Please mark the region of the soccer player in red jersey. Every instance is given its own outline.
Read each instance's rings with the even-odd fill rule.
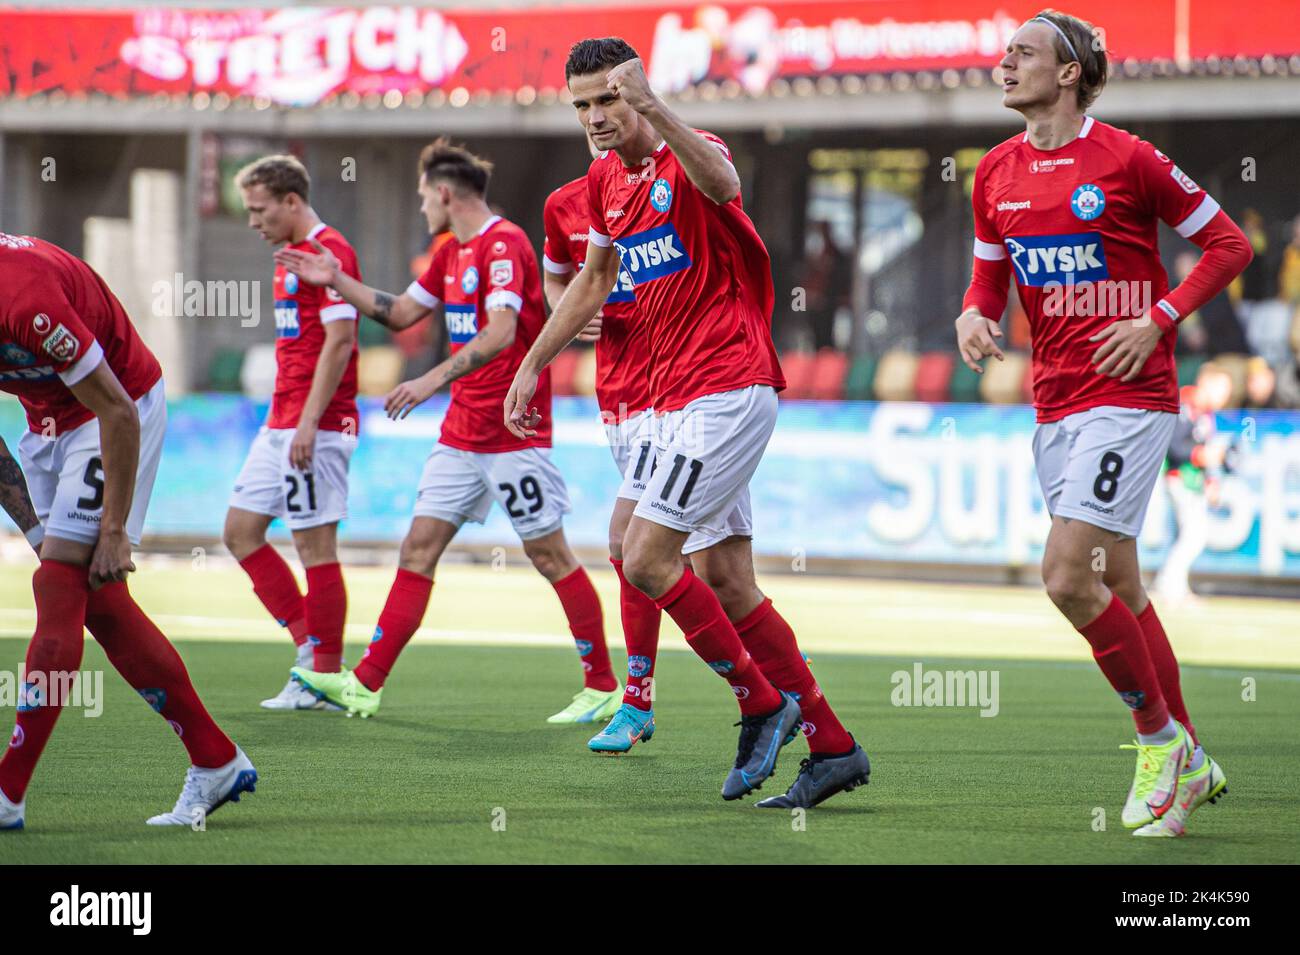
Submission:
[[[26,411],[29,430],[18,443],[21,468],[0,444],[0,500],[36,550],[41,563],[32,578],[38,623],[28,649],[14,732],[0,762],[0,829],[23,828],[27,787],[64,704],[63,693],[82,662],[84,625],[101,645],[110,662],[178,735],[193,761],[175,809],[148,819],[152,825],[191,825],[255,785],[258,775],[245,754],[218,728],[202,704],[176,651],[131,597],[125,579],[134,569],[131,548],[138,545],[162,450],[167,412],[160,366],[103,280],[86,263],[41,238],[0,234],[0,389],[16,395]]]
[[[285,247],[276,253],[276,262],[309,283],[331,287],[357,308],[394,330],[408,327],[443,306],[452,355],[420,378],[400,384],[385,399],[389,417],[402,418],[440,389],[451,384],[451,399],[438,443],[427,459],[420,482],[411,528],[402,544],[399,570],[370,645],[355,671],[325,675],[299,667],[292,671],[300,681],[330,701],[365,716],[377,711],[382,687],[399,654],[421,622],[428,603],[438,560],[464,521],[483,522],[495,500],[506,511],[533,565],[554,587],[568,619],[583,666],[584,686],[567,708],[549,718],[552,723],[590,722],[613,715],[622,691],[610,665],[598,595],[564,539],[562,520],[569,507],[566,487],[550,456],[551,436],[548,428],[524,439],[512,435],[501,422],[500,407],[518,365],[545,321],[537,260],[524,230],[492,213],[485,200],[492,165],[463,149],[439,139],[422,150],[419,165],[419,193],[431,235],[450,227],[455,237],[438,248],[426,272],[397,297],[374,289],[348,275],[328,249],[318,245],[319,255]],[[549,406],[549,380],[542,383],[542,400]]]
[[[1136,775],[1123,811],[1124,824],[1144,836],[1181,835],[1191,811],[1225,791],[1226,777],[1200,746],[1182,698],[1177,660],[1141,581],[1136,540],[1179,412],[1174,352],[1177,323],[1219,293],[1252,259],[1248,241],[1214,200],[1155,146],[1085,114],[1107,79],[1107,56],[1090,23],[1048,9],[1015,32],[1001,61],[1004,104],[1024,115],[1028,128],[985,154],[976,170],[972,197],[975,225],[973,277],[955,326],[961,358],[977,372],[984,357],[1003,358],[996,340],[1012,275],[1032,332],[1034,402],[1039,422],[1032,448],[1052,523],[1041,568],[1047,594],[1087,641],[1105,677],[1133,713],[1138,735]],[[1186,280],[1170,291],[1157,248],[1157,223],[1162,220],[1205,252]]]
[[[565,73],[579,119],[601,153],[587,173],[589,237],[584,264],[517,373],[503,411],[514,434],[526,436],[543,426],[544,412],[531,405],[543,368],[599,311],[623,268],[631,277],[650,352],[650,398],[656,414],[655,463],[623,539],[624,576],[678,623],[694,651],[730,683],[743,715],[737,759],[723,786],[724,799],[737,799],[758,788],[774,769],[777,754],[805,721],[816,728],[807,738],[812,752],[787,794],[758,803],[770,807],[809,806],[868,780],[867,757],[836,718],[799,651],[793,633],[755,584],[751,546],[748,484],[776,423],[776,390],[785,386],[769,332],[774,298],[768,254],[741,205],[739,180],[725,144],[715,136],[686,127],[651,91],[636,51],[619,38],[580,41],[570,52]],[[690,555],[694,571],[680,556],[691,534],[702,531],[719,541]]]
[[[297,647],[297,663],[321,672],[338,672],[341,663],[347,596],[337,552],[337,525],[346,515],[349,461],[355,448],[358,422],[356,308],[331,289],[307,285],[277,264],[274,275],[277,374],[271,409],[234,484],[224,529],[225,543],[252,581],[254,591],[275,620],[289,631]],[[253,228],[271,245],[311,251],[313,240],[330,249],[348,275],[360,279],[355,251],[338,231],[322,222],[308,202],[310,179],[306,168],[293,156],[279,155],[258,159],[235,176]],[[308,588],[304,598],[289,566],[265,537],[275,518],[285,521],[306,574]],[[264,708],[289,710],[334,708],[290,678],[278,695],[260,703]]]

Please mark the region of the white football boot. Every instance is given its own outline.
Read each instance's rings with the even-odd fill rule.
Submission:
[[[149,818],[146,824],[160,826],[188,826],[201,829],[207,817],[228,801],[239,802],[241,793],[254,792],[258,776],[256,769],[242,750],[236,747],[236,757],[224,766],[211,769],[189,766],[183,789],[172,811]]]

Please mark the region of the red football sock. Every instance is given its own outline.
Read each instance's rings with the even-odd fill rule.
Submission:
[[[1199,743],[1181,693],[1179,668],[1178,663],[1161,622],[1152,603],[1148,601],[1147,607],[1136,618],[1142,629],[1148,653],[1163,695],[1173,718],[1185,727],[1195,743]]]
[[[735,625],[741,641],[770,682],[779,689],[792,694],[799,701],[804,721],[803,729],[811,752],[837,755],[852,751],[855,742],[834,713],[811,672],[805,658],[798,648],[794,632],[773,606],[770,598],[765,598],[757,607]]]
[[[689,645],[712,669],[727,680],[737,698],[742,715],[766,714],[775,710],[783,704],[779,693],[765,677],[746,650],[713,591],[688,568],[684,568],[682,576],[668,591],[655,601],[658,607],[669,614],[682,630]]]
[[[229,763],[235,756],[235,745],[217,725],[200,700],[181,658],[162,632],[135,602],[125,582],[113,582],[90,594],[86,612],[86,625],[114,667],[151,707],[169,723],[187,750],[192,764],[204,768],[216,768]]]
[[[295,578],[289,566],[272,545],[267,543],[238,562],[251,579],[255,594],[278,623],[288,629],[296,645],[301,645],[307,638],[304,603]]]
[[[624,697],[624,702],[644,711],[652,710],[655,695],[654,673],[662,614],[654,601],[628,582],[624,576],[622,560],[610,558],[620,581],[620,610],[628,660],[628,674]]]
[[[428,605],[433,585],[433,580],[400,567],[380,616],[373,638],[354,672],[359,682],[374,692],[381,688],[403,649],[420,625]]]
[[[37,618],[34,634],[28,647],[15,727],[8,748],[0,759],[0,790],[14,803],[22,800],[38,761],[63,708],[62,688],[68,686],[68,676],[79,669],[83,651],[83,626],[89,589],[87,568],[54,560],[42,560],[32,579]]]
[[[336,562],[306,568],[308,592],[304,601],[308,634],[314,648],[313,669],[317,672],[338,672],[341,666],[343,647],[343,633],[347,607],[347,596],[340,564]]]
[[[1138,732],[1154,735],[1167,725],[1170,715],[1148,653],[1142,628],[1133,614],[1118,596],[1113,595],[1110,604],[1095,620],[1078,630],[1090,644],[1097,663],[1112,686],[1132,711]]]
[[[599,598],[584,568],[579,566],[572,573],[552,583],[565,612],[582,663],[585,687],[608,692],[617,688],[618,682],[613,672],[604,635],[602,610]]]

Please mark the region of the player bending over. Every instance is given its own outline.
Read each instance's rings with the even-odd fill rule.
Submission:
[[[994,148],[979,162],[974,179],[974,274],[955,327],[962,359],[977,372],[985,356],[1003,357],[996,343],[1011,271],[1029,319],[1033,341],[1034,399],[1039,424],[1032,443],[1037,471],[1052,522],[1041,569],[1048,596],[1088,642],[1105,677],[1133,713],[1138,732],[1136,773],[1121,818],[1141,836],[1181,836],[1191,812],[1227,789],[1223,772],[1200,745],[1181,695],[1177,660],[1141,582],[1136,539],[1179,412],[1174,356],[1177,323],[1221,291],[1251,261],[1250,245],[1217,203],[1153,145],[1084,114],[1107,80],[1107,58],[1089,23],[1049,9],[1021,26],[1002,59],[1004,105],[1023,114],[1028,129]],[[1186,281],[1170,292],[1157,249],[1157,221],[1161,219],[1205,251]]]
[[[741,799],[771,776],[780,748],[793,739],[803,721],[816,728],[806,736],[811,751],[788,793],[758,803],[770,807],[809,806],[868,780],[868,758],[836,718],[799,651],[792,631],[755,584],[752,559],[749,482],[776,423],[776,390],[784,385],[769,331],[773,296],[769,256],[741,205],[739,181],[725,143],[681,123],[651,91],[636,52],[620,38],[586,39],[572,47],[565,74],[579,120],[601,153],[587,175],[589,239],[584,264],[518,371],[503,410],[512,432],[523,438],[544,427],[544,408],[532,407],[545,366],[598,313],[619,277],[620,263],[634,282],[637,309],[646,328],[650,362],[650,399],[658,420],[653,432],[654,462],[622,541],[625,578],[673,618],[696,653],[733,687],[742,716],[737,758],[722,787],[724,799]],[[697,531],[709,542],[690,556],[701,577],[682,562],[683,547]]]
[[[18,442],[21,470],[0,442],[0,502],[36,550],[41,563],[33,576],[37,623],[24,663],[26,678],[11,740],[0,761],[0,829],[21,829],[25,822],[25,792],[62,709],[62,696],[49,692],[81,667],[85,626],[101,645],[110,663],[179,736],[192,762],[174,810],[147,819],[150,825],[194,825],[225,803],[254,790],[258,774],[246,755],[219,729],[200,701],[179,654],[130,596],[125,577],[135,569],[130,550],[138,545],[162,450],[167,410],[160,366],[103,280],[83,261],[40,238],[0,235],[0,389],[16,395],[26,411],[29,429]]]
[[[357,310],[332,289],[306,285],[277,263],[274,274],[277,367],[275,389],[268,418],[255,439],[233,488],[224,529],[224,542],[253,582],[253,590],[274,619],[288,630],[297,648],[296,664],[320,672],[337,672],[341,665],[347,596],[337,552],[337,525],[346,515],[349,463],[356,444],[358,413],[356,404]],[[249,216],[249,225],[272,245],[310,251],[312,240],[331,250],[349,276],[360,279],[356,255],[344,236],[321,221],[308,202],[310,182],[306,168],[293,156],[269,156],[251,163],[237,174],[236,181]],[[267,528],[278,517],[288,526],[309,584],[304,598],[287,563],[266,539]],[[336,709],[290,678],[278,695],[261,703],[267,709]]]
[[[566,487],[550,456],[550,429],[526,438],[514,437],[501,422],[500,407],[515,371],[545,321],[536,257],[523,229],[491,213],[485,200],[491,164],[441,139],[424,148],[419,161],[418,192],[431,234],[451,228],[454,238],[441,246],[424,274],[397,297],[371,288],[346,273],[337,257],[318,244],[318,255],[287,247],[276,252],[276,262],[309,283],[331,287],[347,301],[393,330],[409,327],[442,305],[450,339],[451,356],[418,379],[402,383],[385,398],[386,412],[400,419],[443,387],[451,385],[451,398],[438,443],[428,458],[421,477],[411,527],[401,546],[398,573],[368,649],[355,670],[329,674],[295,666],[294,677],[327,700],[366,717],[378,710],[382,687],[400,652],[420,624],[428,604],[438,560],[464,521],[483,522],[495,500],[506,511],[533,565],[553,585],[566,614],[584,669],[584,688],[549,723],[574,723],[607,718],[618,706],[622,691],[608,659],[599,596],[565,540],[561,522],[569,507]],[[549,408],[549,380],[542,397]]]

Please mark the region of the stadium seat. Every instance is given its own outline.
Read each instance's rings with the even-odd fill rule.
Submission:
[[[586,396],[594,396],[597,374],[595,348],[582,348],[579,352],[574,375],[573,384],[575,394]]]
[[[780,363],[786,382],[786,389],[782,396],[787,398],[802,399],[811,397],[815,370],[815,356],[811,353],[800,351],[789,351],[780,357]]]
[[[277,369],[275,343],[260,343],[246,350],[240,373],[240,382],[243,393],[249,397],[257,399],[269,399],[273,393]]]
[[[1024,401],[1024,383],[1029,363],[1027,356],[1021,353],[1007,351],[1003,362],[994,358],[985,360],[985,371],[979,386],[981,396],[985,402],[999,404],[1018,404]]]
[[[550,365],[552,394],[556,396],[571,396],[575,394],[574,384],[580,352],[576,347],[568,347],[559,353]]]
[[[244,360],[244,349],[223,348],[217,350],[209,367],[208,386],[211,390],[223,392],[241,392],[241,372]]]
[[[874,390],[876,398],[883,401],[910,401],[916,398],[915,386],[919,358],[915,353],[901,349],[892,349],[883,355],[875,377]]]
[[[849,370],[849,358],[847,354],[832,348],[823,348],[816,355],[811,392],[811,397],[821,400],[842,400],[845,396],[845,383]]]
[[[929,402],[946,402],[949,397],[950,381],[953,375],[955,360],[955,355],[951,352],[936,351],[924,353],[919,359],[915,387],[917,400]]]
[[[845,385],[845,397],[850,400],[871,400],[874,394],[873,390],[874,380],[878,364],[877,358],[869,355],[862,355],[855,359],[850,367]]]
[[[981,401],[980,388],[981,376],[972,370],[962,361],[955,359],[952,375],[949,384],[949,400],[962,403],[977,403]]]
[[[397,347],[389,345],[378,345],[359,349],[357,375],[358,391],[361,395],[372,396],[384,396],[400,382],[405,362],[403,354]]]
[[[1207,359],[1202,355],[1188,355],[1177,359],[1177,371],[1178,383],[1180,387],[1195,384],[1200,369]]]

